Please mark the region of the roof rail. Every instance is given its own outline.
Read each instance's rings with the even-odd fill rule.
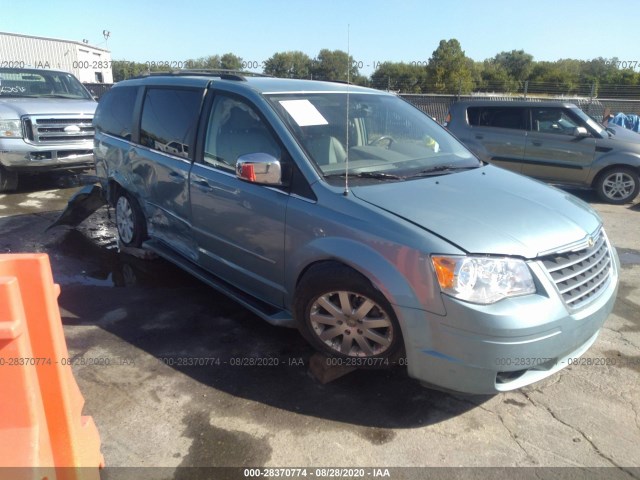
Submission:
[[[226,69],[183,69],[178,70],[155,72],[150,72],[141,75],[137,78],[152,76],[162,76],[166,75],[179,76],[218,76],[222,79],[229,80],[246,81],[246,77],[271,77],[269,75],[246,71]]]

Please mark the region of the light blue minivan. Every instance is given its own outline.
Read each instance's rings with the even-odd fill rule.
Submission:
[[[480,161],[436,122],[397,96],[345,84],[257,77],[228,72],[182,72],[121,81],[100,101],[94,122],[96,170],[107,200],[115,207],[118,232],[122,244],[150,249],[228,295],[274,325],[297,327],[312,346],[343,363],[356,366],[406,365],[409,375],[428,385],[461,392],[489,394],[518,388],[549,376],[590,348],[615,302],[620,263],[597,214],[575,196]]]

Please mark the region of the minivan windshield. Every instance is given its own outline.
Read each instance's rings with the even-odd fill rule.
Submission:
[[[91,96],[80,82],[71,74],[63,72],[33,69],[26,70],[20,69],[0,68],[0,98],[13,97],[34,97],[41,98],[45,97],[54,98],[87,99],[91,99]]]
[[[481,165],[480,161],[432,119],[402,99],[392,95],[375,93],[317,92],[291,93],[269,93],[267,98],[287,124],[300,143],[325,177],[338,177],[345,174],[348,156],[348,173],[356,177],[379,180],[401,180],[434,174],[442,175],[461,169],[475,168]]]

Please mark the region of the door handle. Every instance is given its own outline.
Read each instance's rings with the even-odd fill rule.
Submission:
[[[484,137],[483,135],[477,134],[475,136],[476,139],[483,139]]]
[[[200,189],[205,191],[212,190],[212,188],[208,181],[203,179],[204,180],[194,180],[193,183]]]
[[[169,177],[174,181],[184,181],[184,179],[183,175],[178,172],[174,171],[172,171],[169,173]]]
[[[535,146],[542,146],[542,142],[540,141],[532,141],[532,144]]]

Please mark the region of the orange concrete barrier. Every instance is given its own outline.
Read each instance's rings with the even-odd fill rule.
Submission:
[[[98,431],[91,417],[81,415],[84,401],[72,373],[61,321],[57,300],[60,290],[53,280],[49,259],[46,254],[0,254],[0,479],[11,472],[12,478],[34,478],[52,480],[99,479],[99,468],[104,466]]]

